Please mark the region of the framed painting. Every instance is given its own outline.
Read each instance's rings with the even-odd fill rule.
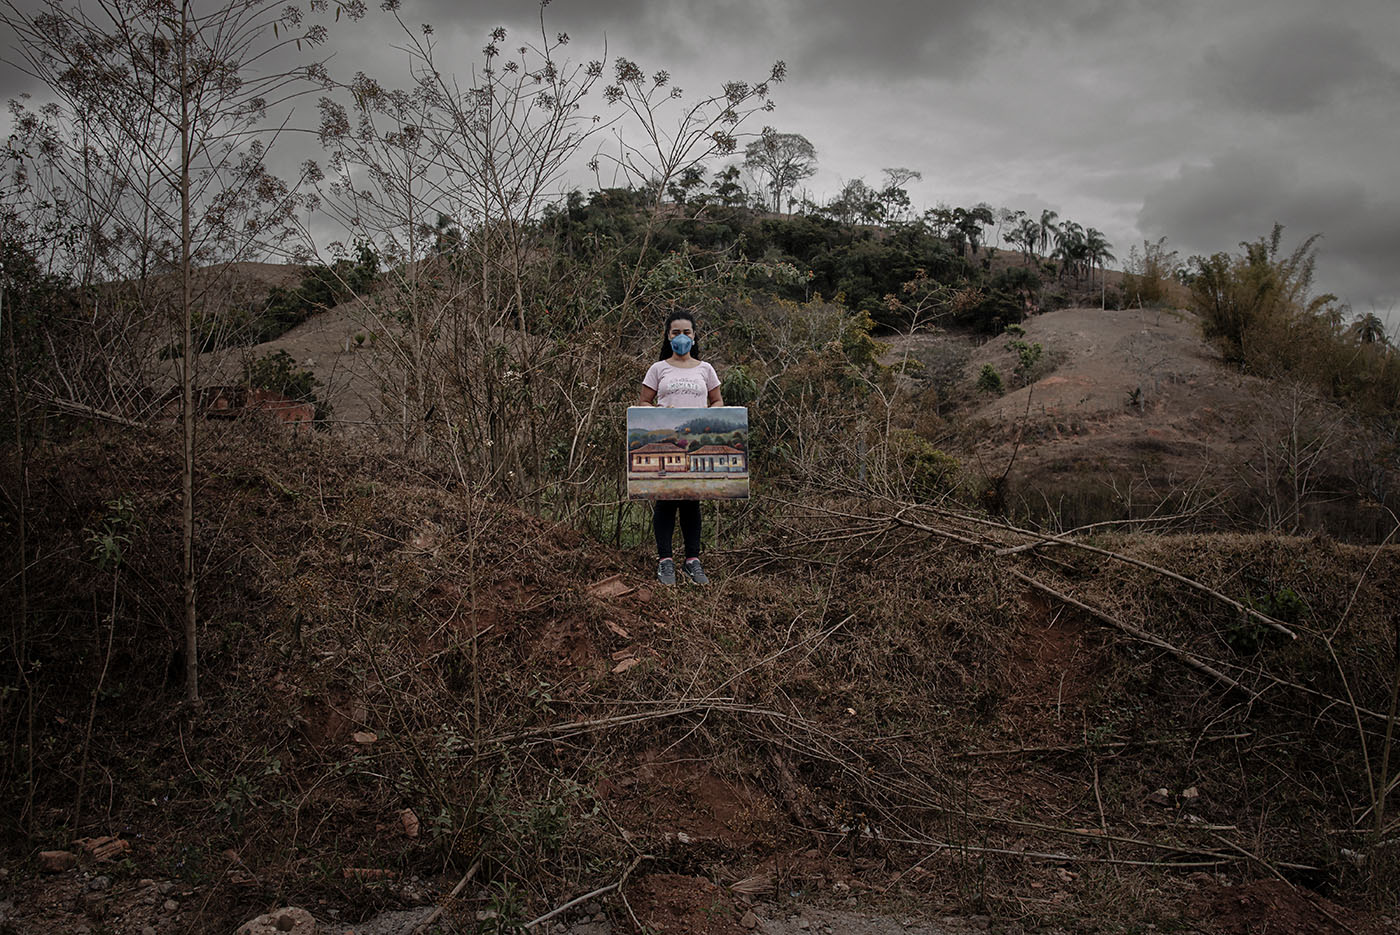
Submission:
[[[636,406],[627,408],[626,461],[629,500],[679,499],[686,500],[746,499],[749,495],[748,420],[747,407],[671,408]]]

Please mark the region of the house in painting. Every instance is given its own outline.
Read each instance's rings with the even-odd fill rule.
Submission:
[[[743,450],[727,445],[706,445],[689,453],[690,471],[706,473],[742,473],[746,471],[746,455]]]
[[[668,442],[651,442],[629,452],[629,471],[636,473],[672,473],[689,471],[686,447]]]

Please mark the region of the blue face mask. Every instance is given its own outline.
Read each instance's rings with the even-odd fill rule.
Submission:
[[[695,344],[694,339],[687,335],[681,334],[675,336],[670,339],[670,344],[672,349],[677,356],[686,356]]]

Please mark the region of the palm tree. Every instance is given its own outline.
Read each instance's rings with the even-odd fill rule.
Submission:
[[[1348,333],[1361,344],[1389,346],[1390,342],[1383,320],[1373,313],[1368,313],[1353,322],[1348,329]]]
[[[1059,231],[1055,222],[1059,217],[1057,212],[1048,210],[1042,210],[1039,226],[1040,234],[1039,240],[1042,253],[1044,253],[1050,241],[1051,235]]]
[[[1098,264],[1100,272],[1101,294],[1101,309],[1106,308],[1106,286],[1104,272],[1104,264],[1108,261],[1117,259],[1111,251],[1111,244],[1107,241],[1102,232],[1090,227],[1085,233],[1085,249],[1090,267],[1091,276],[1094,265]]]
[[[1021,220],[1020,224],[1007,235],[1008,240],[1020,245],[1023,255],[1023,265],[1029,265],[1040,236],[1040,225],[1033,219],[1028,217]]]
[[[1053,256],[1059,258],[1061,265],[1061,275],[1066,268],[1073,273],[1077,285],[1079,280],[1083,264],[1087,256],[1085,232],[1082,226],[1075,222],[1065,220],[1055,232],[1055,250]]]

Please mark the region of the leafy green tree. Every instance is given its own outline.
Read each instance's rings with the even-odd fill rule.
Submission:
[[[747,193],[740,182],[741,174],[737,166],[731,165],[716,172],[710,187],[722,205],[731,207],[744,205],[747,200]]]
[[[906,190],[900,187],[888,186],[879,192],[878,198],[881,205],[881,216],[890,221],[897,221],[907,216],[912,206],[911,201]]]
[[[845,183],[836,198],[826,206],[826,213],[844,223],[858,222],[868,224],[878,223],[884,216],[884,207],[880,200],[880,194],[861,178],[854,178]]]
[[[279,350],[245,363],[243,367],[243,383],[250,388],[270,390],[294,400],[312,402],[316,401],[315,389],[319,382],[310,371],[296,366],[296,362],[286,350]]]
[[[1087,241],[1084,228],[1076,222],[1066,220],[1060,224],[1055,233],[1055,249],[1051,257],[1059,261],[1061,277],[1065,271],[1071,272],[1077,284],[1087,263],[1088,253]]]
[[[1041,231],[1040,226],[1035,220],[1024,216],[1005,236],[1007,242],[1020,248],[1023,259],[1023,265],[1029,266],[1034,255]]]
[[[919,181],[923,177],[921,172],[904,167],[889,167],[881,170],[886,179],[879,196],[884,206],[886,219],[895,220],[904,220],[913,206],[906,187],[910,181]]]
[[[954,209],[942,202],[934,207],[925,210],[922,217],[923,222],[927,229],[936,237],[947,238],[954,228]]]
[[[679,177],[668,186],[668,195],[678,204],[685,205],[693,199],[692,192],[704,186],[704,171],[702,166],[698,165],[688,166],[680,173]]]
[[[991,207],[985,203],[980,203],[971,208],[954,208],[953,213],[953,230],[957,233],[959,250],[964,240],[970,248],[971,252],[975,258],[983,238],[985,226],[994,223],[995,219]]]
[[[778,132],[770,127],[764,127],[758,138],[745,147],[745,165],[758,176],[768,179],[765,186],[772,199],[772,209],[775,214],[781,213],[784,194],[789,194],[800,181],[815,174],[817,167],[817,154],[812,143],[800,134]]]
[[[1085,255],[1090,265],[1091,271],[1096,264],[1102,272],[1104,262],[1116,259],[1111,250],[1112,245],[1105,237],[1102,232],[1091,227],[1085,230]]]
[[[1015,244],[1009,235],[1027,216],[1026,211],[1013,209],[1006,207],[1001,207],[994,211],[995,218],[997,226],[996,239],[999,243],[1003,242]]]

